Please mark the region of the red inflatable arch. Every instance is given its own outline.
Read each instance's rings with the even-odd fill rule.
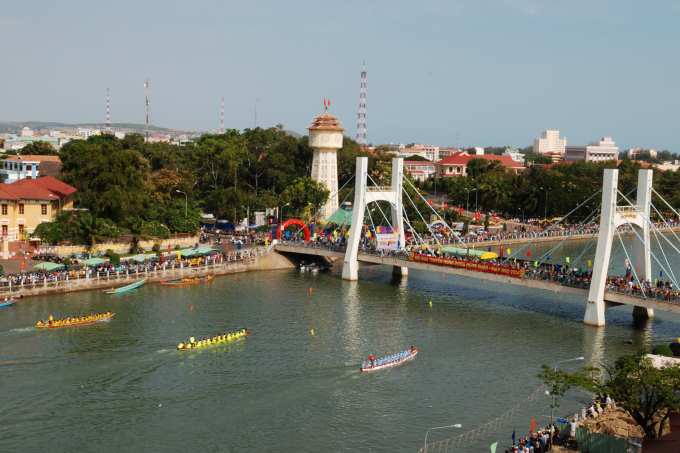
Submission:
[[[292,225],[303,227],[305,238],[305,242],[310,242],[311,235],[305,223],[300,220],[296,219],[291,219],[282,223],[279,227],[277,231],[277,240],[280,241],[282,232],[284,231],[287,226]]]

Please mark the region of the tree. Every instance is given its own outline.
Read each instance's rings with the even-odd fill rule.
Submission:
[[[290,186],[288,186],[281,195],[281,204],[290,203],[290,209],[294,212],[298,212],[308,207],[308,203],[312,203],[318,210],[328,201],[330,193],[322,183],[318,183],[309,177],[305,177],[296,179]],[[333,214],[328,212],[328,215]]]
[[[581,371],[571,374],[561,371],[556,372],[546,365],[542,365],[542,372],[537,376],[554,389],[554,394],[562,396],[567,389],[576,386],[588,391],[612,395],[617,404],[626,410],[641,427],[650,440],[662,435],[671,412],[680,410],[680,364],[667,365],[659,368],[655,367],[643,350],[634,355],[624,355],[619,357],[613,366],[602,366],[609,377],[605,377],[602,369],[597,367],[584,367]]]
[[[479,187],[483,199],[486,205],[491,208],[497,209],[510,197],[511,193],[510,187],[508,185],[499,175],[493,174],[483,178]]]
[[[18,152],[21,155],[59,155],[55,148],[50,143],[41,141],[37,141],[28,144]]]
[[[76,230],[79,237],[84,240],[85,244],[88,246],[93,246],[97,240],[104,240],[114,238],[120,235],[115,225],[111,220],[99,218],[91,213],[88,213],[80,218],[80,222]]]

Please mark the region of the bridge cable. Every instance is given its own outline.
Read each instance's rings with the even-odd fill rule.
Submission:
[[[367,190],[366,192],[371,194],[371,197],[383,216],[384,220],[385,219],[392,230],[395,231],[395,230],[392,225],[387,218],[380,205],[373,195],[371,191]],[[372,181],[375,187],[377,187],[381,194],[384,196],[384,194],[382,190],[372,178],[367,174],[366,176]],[[394,205],[390,202],[388,200],[388,202],[392,208],[393,207],[396,212],[396,205]],[[400,233],[396,231],[397,235]],[[366,205],[368,205],[367,202]]]
[[[557,222],[541,233],[514,253],[507,257],[501,264],[502,265],[510,259],[514,255],[515,255],[535,241],[537,239],[542,236],[548,232],[553,228],[560,224],[560,222],[566,218],[577,210],[584,205],[603,190],[601,188],[590,197],[574,209],[564,216]]]
[[[674,273],[672,273],[672,268],[667,258],[658,238],[657,234],[657,230],[655,228],[654,233],[654,235],[668,265],[674,281],[675,283],[676,279]],[[664,222],[669,228],[671,232],[675,235],[675,233],[671,227],[667,225],[669,224],[665,221],[656,208],[651,202],[650,204],[657,214],[661,217]],[[665,235],[663,235],[659,230],[658,234],[661,234],[665,239]],[[677,239],[677,234],[676,237]],[[676,285],[677,287],[677,282]]]
[[[426,226],[435,239],[441,251],[441,244],[440,244],[438,239],[434,233],[432,231],[429,225],[425,220],[406,190],[403,190],[406,195],[420,217],[423,221],[423,222]],[[428,249],[429,250],[430,250],[429,246],[426,245]],[[412,231],[416,231],[413,228]]]
[[[680,214],[660,195],[656,190],[652,188],[652,190],[678,217],[679,220],[680,218]],[[662,220],[664,220],[664,223],[670,228],[671,232],[673,232],[674,236],[680,241],[680,240],[673,230],[668,224],[663,216],[661,216]]]
[[[623,247],[625,253],[630,266],[632,271],[633,271],[635,278],[639,285],[643,296],[646,300],[648,298],[647,297],[644,290],[644,286],[640,281],[634,267],[633,268],[632,262],[625,247]],[[620,241],[622,246],[623,246],[623,242],[619,233],[617,229],[615,231]],[[612,223],[615,227],[614,221],[612,218]],[[617,209],[618,211],[618,206]],[[631,291],[632,293],[632,288]]]
[[[645,242],[639,235],[635,230],[634,232],[636,235],[645,246],[650,253],[655,259],[661,268],[669,273],[669,276],[673,278],[673,280],[677,288],[677,281],[675,281],[674,274],[670,271],[666,270],[660,262],[656,257],[651,251],[651,250]],[[639,211],[635,205],[633,205],[626,197],[626,200],[636,211],[645,220],[650,224],[655,231],[655,238],[658,230],[649,219],[644,216],[642,212]],[[661,233],[660,233],[663,238],[680,254],[680,251]],[[623,217],[632,229],[632,226],[625,216],[621,213]],[[661,250],[665,258],[665,253],[662,247]]]
[[[426,243],[411,224],[405,209],[402,204],[402,209],[404,217],[414,235],[415,238],[420,239],[421,243],[429,250],[430,250],[427,244]],[[417,240],[416,243],[417,245]]]
[[[677,282],[675,282],[674,275],[665,268],[664,267],[648,246],[635,230],[632,227],[626,217],[623,216],[623,213],[620,212],[622,216],[629,224],[640,241],[645,247],[650,254],[656,261],[658,263],[662,270],[666,271],[673,279],[676,286],[677,288]],[[648,276],[648,280],[649,278],[651,284],[651,276]],[[632,266],[632,261],[631,263],[631,268]],[[662,252],[663,254],[663,250],[662,248]]]
[[[661,245],[656,231],[654,231],[654,238],[655,238],[660,249],[661,250],[669,270],[670,276],[671,277],[677,288],[677,283],[676,278],[672,270],[672,268],[664,251]]]
[[[437,213],[434,209],[413,185],[406,177],[405,179],[409,184],[430,208],[435,214],[435,215],[441,219],[441,217],[438,212]],[[449,227],[449,225],[444,222],[444,223],[449,230],[450,231],[454,234],[455,238],[457,238],[459,243],[462,243],[467,248],[469,248],[462,240],[458,234],[454,230]]]

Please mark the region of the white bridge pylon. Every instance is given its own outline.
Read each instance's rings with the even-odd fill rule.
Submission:
[[[584,320],[584,324],[599,326],[605,326],[605,311],[609,308],[620,304],[604,301],[606,281],[611,255],[613,239],[617,228],[624,225],[632,225],[636,233],[636,274],[639,281],[652,280],[650,252],[650,230],[649,223],[652,192],[652,184],[653,170],[639,170],[638,179],[637,197],[635,205],[617,206],[618,192],[618,169],[604,169],[600,226],[592,277]],[[635,306],[633,316],[653,317],[654,313],[652,309]]]
[[[395,158],[392,162],[392,169],[391,186],[387,187],[367,186],[368,168],[368,157],[359,157],[356,162],[355,197],[353,206],[352,221],[349,238],[345,255],[342,276],[343,280],[358,280],[358,252],[367,204],[385,200],[390,203],[391,211],[391,225],[397,231],[400,247],[405,247],[405,241],[402,198],[403,176],[403,158]],[[404,276],[408,274],[408,267],[394,266],[393,273]]]

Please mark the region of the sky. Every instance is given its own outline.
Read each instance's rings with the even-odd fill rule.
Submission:
[[[545,129],[556,129],[574,146],[610,136],[621,149],[640,147],[680,152],[680,83],[680,1],[577,0],[539,1],[530,0],[314,1],[155,1],[3,1],[0,10],[0,38],[4,55],[0,80],[0,121],[51,121],[67,123],[105,123],[107,83],[111,90],[111,122],[145,123],[145,79],[149,79],[151,124],[162,127],[202,131],[219,128],[221,97],[225,98],[225,128],[253,128],[256,104],[258,127],[281,125],[302,134],[314,116],[324,113],[323,98],[331,99],[330,113],[341,118],[347,135],[355,139],[362,63],[367,62],[367,138],[369,143],[424,143],[442,146],[529,146]]]

